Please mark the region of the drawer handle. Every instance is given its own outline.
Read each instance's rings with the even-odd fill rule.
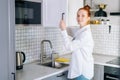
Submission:
[[[106,76],[107,79],[119,80],[119,78],[112,77],[110,76]]]
[[[11,74],[13,75],[14,79],[15,80],[15,73],[12,72]]]
[[[57,75],[57,77],[61,77],[65,75],[64,73],[60,75]]]

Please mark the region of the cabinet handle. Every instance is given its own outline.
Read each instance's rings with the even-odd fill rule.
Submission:
[[[64,18],[64,14],[66,13],[62,13],[62,21]]]
[[[14,79],[15,80],[15,73],[12,72],[11,74],[13,75]]]
[[[65,75],[64,73],[60,75],[57,75],[57,77],[61,77]]]
[[[114,77],[108,76],[105,77],[108,79],[119,80],[119,79]]]

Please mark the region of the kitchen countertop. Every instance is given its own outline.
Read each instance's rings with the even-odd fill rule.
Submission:
[[[35,62],[27,64],[24,65],[22,70],[17,70],[16,73],[17,73],[16,76],[16,80],[41,80],[48,77],[58,74],[64,72],[68,70],[68,67],[65,67],[60,69],[52,68],[40,65],[38,65],[38,61]]]
[[[24,65],[22,70],[17,70],[16,73],[16,80],[41,80],[48,77],[59,74],[60,73],[64,72],[68,70],[68,67],[65,67],[60,69],[52,68],[40,65],[38,65],[38,61],[37,61],[35,62],[34,62],[27,64]],[[106,63],[107,62],[111,60],[117,58],[115,56],[111,56],[98,54],[95,54],[93,55],[94,59],[94,64],[102,65],[105,66],[120,67],[120,66],[116,65],[114,65]],[[66,55],[63,57],[67,58],[70,58],[70,55]]]
[[[103,65],[104,66],[108,66],[120,68],[120,65],[116,65],[107,63],[106,62],[110,61],[118,57],[116,56],[107,55],[99,54],[93,54],[94,60],[94,64]]]

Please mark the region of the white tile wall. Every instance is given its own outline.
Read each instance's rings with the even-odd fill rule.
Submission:
[[[54,52],[56,52],[60,54],[63,54],[67,52],[64,49],[64,47],[62,41],[60,32],[59,28],[45,28],[41,26],[37,25],[16,25],[16,51],[23,51],[26,55],[26,59],[25,63],[26,63],[36,60],[40,59],[41,47],[41,41],[47,39],[45,40],[50,40],[52,43]],[[45,45],[45,53],[49,54],[53,53],[50,51],[52,51],[49,44],[48,43],[44,43]]]
[[[52,40],[53,47],[53,51],[54,51],[60,54],[60,55],[63,54],[67,53],[67,51],[65,51],[63,44],[61,33],[59,28],[57,27],[53,27],[55,28],[45,28],[46,39],[50,40],[51,42]]]
[[[24,26],[26,25],[16,25],[16,51],[23,51],[26,55],[26,61],[24,62],[29,62],[34,60],[39,59],[40,54],[41,50],[40,51],[41,48],[40,47],[41,39],[42,41],[45,37],[44,32],[44,28],[38,25],[30,25]]]
[[[109,29],[108,25],[91,25],[91,27],[92,31],[95,44],[94,53],[110,55],[119,56],[120,54],[120,23],[117,21],[120,21],[120,17],[116,16],[110,16],[109,19],[110,17],[110,22],[112,27],[110,35],[109,33]]]
[[[111,55],[120,56],[120,16],[110,16],[109,13],[112,12],[119,12],[120,10],[120,6],[119,8],[120,2],[120,0],[114,0],[114,3],[113,0],[92,0],[93,4],[92,5],[93,7],[91,8],[95,8],[98,9],[98,5],[102,3],[106,4],[107,5],[105,9],[103,10],[106,11],[108,15],[108,19],[110,19],[110,23],[112,27],[112,29],[110,35],[108,31],[109,31],[108,25],[91,25],[91,29],[92,29],[93,36],[95,43],[94,53],[98,54],[102,54]],[[90,0],[86,0],[88,1]],[[113,5],[114,4],[116,5]]]

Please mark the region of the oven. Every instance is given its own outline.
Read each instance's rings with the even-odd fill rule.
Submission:
[[[104,69],[104,80],[120,80],[120,68],[113,67],[107,66],[105,66]]]

